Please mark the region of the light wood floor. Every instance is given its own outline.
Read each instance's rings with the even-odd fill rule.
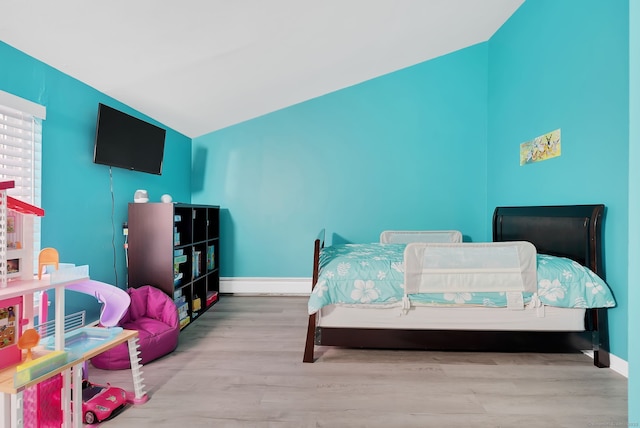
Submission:
[[[627,379],[611,370],[594,368],[590,358],[581,354],[516,354],[365,350],[316,347],[317,362],[310,364],[302,363],[307,321],[305,297],[257,297],[222,296],[221,301],[181,333],[179,347],[175,352],[143,367],[145,382],[150,399],[145,405],[132,406],[100,426],[111,427],[406,427],[586,427],[627,425]],[[104,371],[89,367],[92,382],[108,382],[132,390],[130,371]]]

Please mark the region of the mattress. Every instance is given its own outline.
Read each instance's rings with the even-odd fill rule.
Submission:
[[[535,254],[537,289],[536,293],[526,292],[521,294],[519,305],[509,305],[510,294],[504,292],[464,291],[412,293],[415,288],[409,284],[406,289],[411,294],[405,294],[405,282],[416,281],[410,277],[405,279],[405,248],[416,244],[374,244],[335,245],[323,248],[319,256],[319,276],[308,302],[308,313],[313,314],[325,306],[331,304],[344,306],[363,305],[367,306],[394,307],[399,304],[408,307],[428,305],[464,306],[491,308],[534,306],[542,305],[563,308],[598,308],[615,306],[613,295],[607,284],[592,271],[570,259],[543,254]],[[475,244],[456,244],[471,246]]]
[[[448,307],[414,306],[405,314],[397,307],[362,307],[329,305],[322,308],[318,313],[317,327],[357,328],[455,330],[532,331],[584,331],[585,308],[565,308],[546,306],[539,308],[514,311],[507,308],[467,307]]]

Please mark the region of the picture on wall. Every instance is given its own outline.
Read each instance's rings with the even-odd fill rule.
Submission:
[[[523,165],[550,159],[561,155],[561,130],[558,129],[551,132],[535,138],[532,140],[520,144],[520,165]]]

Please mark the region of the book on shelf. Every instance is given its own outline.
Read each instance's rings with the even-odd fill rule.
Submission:
[[[182,280],[184,276],[184,272],[181,272],[180,265],[185,262],[187,261],[187,256],[183,254],[181,255],[174,255],[174,287],[180,285]]]
[[[177,304],[179,319],[183,319],[186,317],[188,317],[188,304],[185,299],[185,301],[180,303],[181,304]]]
[[[193,277],[195,278],[199,276],[200,276],[201,272],[200,265],[201,267],[201,251],[194,251],[193,253],[192,266]]]
[[[180,245],[180,232],[179,232],[177,227],[174,227],[174,245]]]
[[[179,325],[180,329],[184,328],[185,326],[189,324],[191,320],[190,317],[186,317],[186,318],[180,320]]]
[[[176,273],[174,268],[174,286],[179,286],[183,277],[183,273],[178,271]]]
[[[215,267],[215,246],[211,245],[207,247],[207,270],[212,271]]]

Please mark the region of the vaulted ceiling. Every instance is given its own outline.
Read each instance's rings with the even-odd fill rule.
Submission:
[[[121,0],[99,1],[75,0],[3,0],[0,10],[0,40],[85,83],[189,137],[195,137],[443,55],[488,40],[525,0],[240,0]]]

